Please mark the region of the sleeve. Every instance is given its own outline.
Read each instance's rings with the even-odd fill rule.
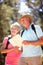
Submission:
[[[41,27],[38,25],[35,27],[37,35],[40,39],[41,36],[43,36],[43,33]]]
[[[8,37],[5,37],[3,40],[3,44],[7,44]]]

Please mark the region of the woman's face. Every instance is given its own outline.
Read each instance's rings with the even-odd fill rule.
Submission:
[[[24,28],[28,29],[30,25],[30,20],[28,18],[25,18],[21,19],[20,25],[21,24]]]
[[[11,35],[14,36],[19,32],[19,27],[17,26],[13,26],[11,29]]]

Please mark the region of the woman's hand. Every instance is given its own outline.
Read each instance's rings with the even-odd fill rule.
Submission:
[[[16,52],[20,52],[21,54],[22,50],[23,49],[20,50],[19,48],[21,47],[15,46],[14,49]]]
[[[18,50],[19,48],[20,47],[16,46],[15,45],[14,50]]]

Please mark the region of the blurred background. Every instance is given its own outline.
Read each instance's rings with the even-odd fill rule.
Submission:
[[[34,23],[40,25],[42,29],[43,32],[43,0],[0,0],[0,48],[4,37],[10,34],[10,25],[15,22],[17,22],[17,21],[21,15],[28,13],[29,14],[33,16],[34,18]],[[3,65],[3,61],[0,60],[0,61],[0,65]],[[1,54],[0,56],[0,59],[2,58]]]

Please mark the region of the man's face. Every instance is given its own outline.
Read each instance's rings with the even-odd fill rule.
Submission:
[[[24,28],[28,29],[30,25],[30,19],[28,18],[22,18],[20,23]]]

